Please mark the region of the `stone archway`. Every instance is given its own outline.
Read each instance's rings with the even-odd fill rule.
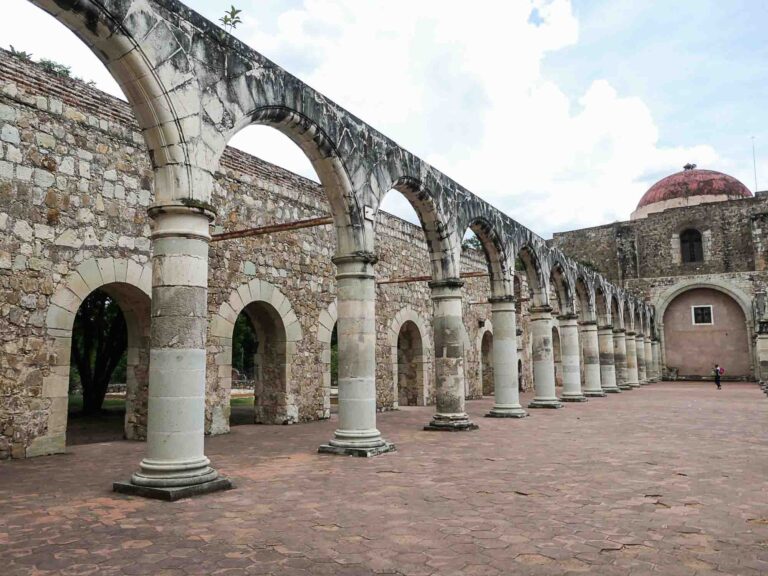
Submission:
[[[290,391],[291,380],[290,373],[296,343],[302,338],[302,329],[290,302],[280,290],[270,283],[259,279],[254,279],[232,292],[228,300],[224,302],[210,320],[208,354],[212,356],[208,366],[215,366],[215,371],[209,371],[206,398],[206,433],[221,434],[229,432],[230,402],[232,383],[232,339],[236,321],[241,312],[245,312],[253,323],[257,333],[261,332],[261,341],[266,343],[270,339],[274,348],[268,369],[277,380],[269,390],[261,390],[262,404],[254,407],[254,421],[266,423],[290,423],[298,420],[298,410]]]
[[[427,337],[428,333],[427,328],[428,324],[420,316],[417,312],[410,308],[406,308],[399,311],[390,323],[388,340],[390,349],[390,358],[393,382],[393,394],[396,409],[404,400],[406,405],[426,405],[431,402],[429,362],[426,360],[431,357],[431,352]],[[401,377],[406,377],[406,381],[402,382]]]
[[[51,299],[45,321],[46,333],[50,339],[51,355],[50,372],[43,380],[43,398],[49,400],[50,406],[45,434],[34,439],[27,450],[27,457],[61,452],[65,450],[68,413],[68,397],[72,332],[76,314],[84,300],[97,289],[104,290],[118,303],[125,318],[127,333],[126,410],[124,429],[125,438],[135,440],[146,438],[148,389],[150,307],[151,289],[151,266],[126,259],[103,258],[86,260],[67,276]]]
[[[753,376],[751,357],[751,342],[747,320],[742,305],[723,289],[695,286],[678,292],[664,303],[661,328],[663,336],[664,355],[668,372],[674,372],[677,378],[692,379],[706,378],[711,375],[714,363],[718,363],[725,368],[727,377],[747,379]]]
[[[553,325],[552,330],[552,340],[554,364],[555,380],[555,384],[558,388],[563,386],[563,370],[562,361],[561,344],[559,328]]]
[[[337,309],[337,302],[335,299],[327,308],[320,313],[318,321],[317,339],[320,344],[320,361],[322,377],[323,399],[323,418],[327,419],[331,417],[332,391],[332,369],[331,365],[332,353],[332,344],[338,316]],[[334,394],[338,394],[337,381]],[[335,376],[338,377],[338,371]]]
[[[480,359],[479,363],[480,369],[480,379],[483,395],[494,395],[494,379],[493,356],[493,334],[491,330],[487,329],[482,334],[480,338]]]

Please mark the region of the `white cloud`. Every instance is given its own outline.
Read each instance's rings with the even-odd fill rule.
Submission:
[[[606,81],[595,77],[585,94],[568,94],[541,73],[541,61],[549,54],[579,42],[579,25],[568,0],[542,0],[476,3],[471,9],[458,2],[390,0],[306,0],[287,10],[278,1],[266,4],[252,0],[241,2],[245,17],[236,34],[244,41],[497,207],[541,234],[548,235],[552,230],[589,226],[627,218],[642,194],[655,180],[691,161],[703,165],[726,164],[711,147],[660,148],[659,130],[649,109],[640,99],[619,93]],[[95,80],[99,86],[119,96],[120,91],[103,66],[73,34],[25,0],[6,0],[5,12],[13,17],[0,19],[0,36],[9,45],[72,65],[74,75]],[[282,135],[267,128],[249,128],[237,135],[231,144],[312,178],[313,170],[300,151]],[[413,220],[403,201],[390,194],[384,207]],[[202,0],[190,0],[191,6],[208,7]]]

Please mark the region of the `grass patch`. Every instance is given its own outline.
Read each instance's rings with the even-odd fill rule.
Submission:
[[[244,397],[231,397],[230,402],[231,406],[254,406],[254,396],[246,396]]]
[[[102,404],[102,409],[110,411],[125,411],[125,398],[111,398],[107,397]],[[83,399],[82,395],[76,394],[71,394],[68,398],[68,412],[80,412],[83,408]]]

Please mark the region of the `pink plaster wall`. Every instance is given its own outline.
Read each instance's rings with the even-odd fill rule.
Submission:
[[[677,368],[680,376],[707,376],[711,374],[714,363],[718,363],[726,370],[726,376],[748,376],[750,372],[749,344],[744,314],[739,304],[726,294],[712,289],[696,288],[683,293],[673,300],[665,311],[663,319],[667,368]],[[693,325],[691,307],[699,305],[711,305],[713,309],[713,325]]]

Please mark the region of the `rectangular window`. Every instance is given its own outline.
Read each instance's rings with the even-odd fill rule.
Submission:
[[[702,306],[692,306],[692,323],[695,325],[713,325],[712,305],[704,305]]]

